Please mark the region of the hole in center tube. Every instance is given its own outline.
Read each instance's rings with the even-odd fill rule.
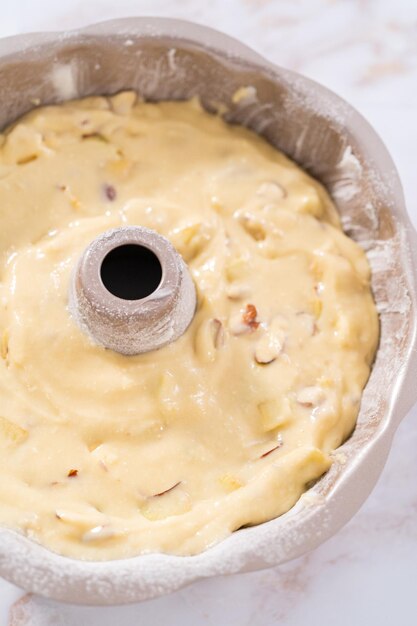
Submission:
[[[162,268],[159,259],[149,248],[136,244],[126,244],[111,250],[103,260],[100,271],[101,279],[106,289],[116,297],[126,300],[138,300],[147,297],[157,289],[162,279]]]

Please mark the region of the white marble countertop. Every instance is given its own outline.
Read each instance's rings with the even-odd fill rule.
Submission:
[[[415,580],[417,564],[417,411],[416,406],[399,428],[388,463],[374,492],[354,519],[332,539],[308,556],[281,567],[254,573],[204,581],[170,596],[138,605],[109,608],[93,608],[62,605],[28,595],[0,579],[0,626],[154,626],[299,626],[335,623],[339,626],[393,626],[414,626],[417,622]],[[133,15],[161,15],[185,18],[215,27],[239,38],[278,64],[297,70],[326,85],[347,99],[365,115],[384,139],[397,165],[404,185],[409,213],[417,227],[417,195],[415,190],[417,129],[417,0],[234,0],[94,0],[15,0],[1,6],[0,36],[37,30],[62,30],[110,18]]]

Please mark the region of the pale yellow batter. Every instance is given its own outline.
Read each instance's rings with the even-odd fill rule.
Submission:
[[[95,98],[34,110],[0,137],[0,524],[22,531],[55,551],[83,559],[111,559],[153,550],[187,555],[201,551],[241,526],[266,521],[290,509],[309,484],[329,469],[329,453],[341,444],[353,429],[378,340],[378,320],[369,285],[369,266],[361,249],[342,233],[336,211],[324,189],[294,164],[250,131],[229,125],[202,110],[197,102],[138,103],[134,94],[126,93],[110,98]],[[198,310],[190,327],[178,341],[156,352],[128,358],[93,344],[72,319],[68,310],[68,293],[72,270],[86,246],[103,231],[125,224],[141,224],[169,237],[189,265],[198,293]]]

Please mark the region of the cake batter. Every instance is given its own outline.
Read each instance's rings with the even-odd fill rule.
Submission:
[[[272,519],[290,509],[307,487],[330,467],[330,453],[351,434],[377,345],[379,322],[371,293],[369,265],[361,248],[342,232],[336,210],[324,188],[260,137],[204,111],[197,101],[145,103],[130,91],[109,98],[96,97],[35,109],[0,135],[0,524],[20,531],[59,553],[82,559],[113,559],[154,551],[188,555],[202,551],[240,527]],[[72,273],[82,252],[95,237],[109,229],[129,224],[146,226],[166,236],[186,260],[197,289],[198,307],[193,321],[182,338],[158,351],[127,357],[100,347],[81,331],[68,310],[68,292]]]

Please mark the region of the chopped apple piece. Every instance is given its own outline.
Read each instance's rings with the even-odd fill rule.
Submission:
[[[287,397],[283,397],[263,402],[258,405],[258,409],[261,417],[261,422],[263,430],[267,431],[267,432],[286,425],[292,418],[292,413],[290,401]]]
[[[229,474],[227,474],[219,478],[219,481],[224,488],[225,488],[227,492],[231,492],[236,490],[242,487],[243,485],[241,481],[237,478]]]
[[[22,442],[26,439],[28,435],[28,431],[16,424],[1,416],[0,417],[0,438],[4,438],[8,441],[18,444]]]

